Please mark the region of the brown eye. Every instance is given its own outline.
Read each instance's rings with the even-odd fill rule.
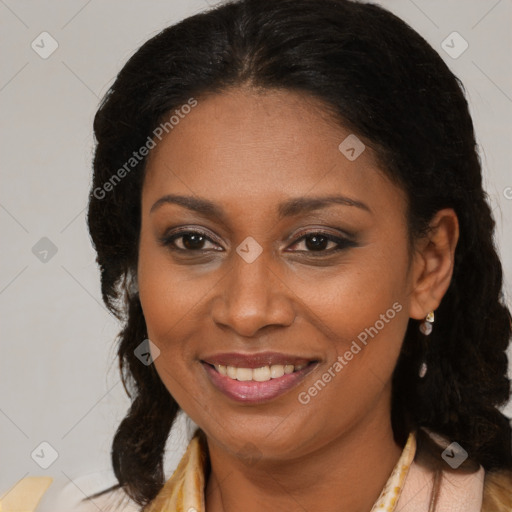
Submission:
[[[206,234],[198,231],[182,231],[165,237],[161,239],[161,243],[173,250],[186,251],[191,251],[189,252],[208,250],[204,247],[207,242],[214,243]],[[180,243],[176,243],[177,239],[182,241]]]
[[[195,233],[189,233],[191,234],[186,234],[179,236],[182,240],[183,245],[186,249],[191,250],[202,249],[206,239],[203,235]]]
[[[306,248],[306,250],[300,250],[296,252],[328,254],[336,252],[347,248],[357,246],[356,242],[347,238],[335,236],[331,234],[320,232],[311,232],[299,238],[293,245],[294,247],[303,241]],[[328,244],[334,244],[330,246],[330,248]]]
[[[329,242],[333,242],[327,236],[323,235],[313,234],[315,235],[309,235],[304,238],[306,247],[310,250],[315,251],[319,251],[324,250],[328,246]]]

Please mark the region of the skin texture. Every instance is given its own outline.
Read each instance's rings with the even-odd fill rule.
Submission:
[[[368,511],[372,507],[403,449],[394,442],[390,419],[391,380],[409,318],[421,319],[438,306],[450,282],[459,227],[453,210],[443,210],[436,215],[429,238],[417,241],[413,255],[407,250],[406,195],[379,171],[374,154],[368,146],[355,161],[349,161],[337,147],[351,133],[331,120],[317,100],[297,93],[240,88],[198,99],[198,104],[149,154],[142,196],[142,218],[138,270],[139,293],[150,339],[162,350],[154,364],[164,384],[182,408],[206,432],[212,468],[205,491],[207,512],[279,510]],[[212,385],[200,361],[207,355],[223,352],[255,353],[270,350],[319,360],[318,366],[298,386],[272,401],[257,405],[234,402]],[[343,355],[361,332],[373,325],[397,302],[402,308],[307,405],[299,403],[298,395],[309,388]],[[339,204],[278,219],[277,204],[293,197],[334,195],[341,194],[366,204],[369,210]],[[150,213],[154,203],[168,193],[206,198],[224,209],[224,221],[167,202]],[[158,240],[181,227],[203,231],[209,237],[199,249],[179,253]],[[320,231],[342,238],[348,234],[356,244],[328,255],[335,242],[328,242],[316,252],[303,236]],[[250,235],[264,249],[259,258],[248,264],[235,250]],[[178,248],[190,247],[182,236],[173,242]]]

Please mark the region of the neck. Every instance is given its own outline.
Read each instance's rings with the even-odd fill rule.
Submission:
[[[253,512],[264,510],[285,510],[289,511],[320,510],[324,512],[338,512],[343,509],[358,512],[369,512],[376,501],[400,456],[403,447],[398,446],[394,441],[388,409],[382,415],[377,410],[374,417],[331,440],[316,451],[295,459],[277,462],[260,459],[250,465],[228,454],[217,445],[208,441],[210,457],[210,470],[205,491],[206,512],[232,512],[236,511]]]

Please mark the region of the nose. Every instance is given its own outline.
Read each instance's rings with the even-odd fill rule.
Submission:
[[[290,326],[296,318],[292,291],[272,267],[272,262],[264,251],[255,261],[248,263],[236,253],[233,256],[229,272],[217,287],[218,291],[212,302],[212,314],[213,320],[217,325],[230,328],[241,336],[248,337],[255,336],[262,329],[269,326]]]

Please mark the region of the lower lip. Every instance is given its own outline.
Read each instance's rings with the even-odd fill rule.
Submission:
[[[281,377],[262,382],[252,381],[239,381],[223,375],[216,371],[213,367],[206,363],[202,364],[213,385],[228,397],[236,401],[246,403],[259,403],[268,401],[276,398],[282,395],[297,385],[308,374],[314,369],[317,363],[310,363],[304,368],[290,374],[286,374]]]

